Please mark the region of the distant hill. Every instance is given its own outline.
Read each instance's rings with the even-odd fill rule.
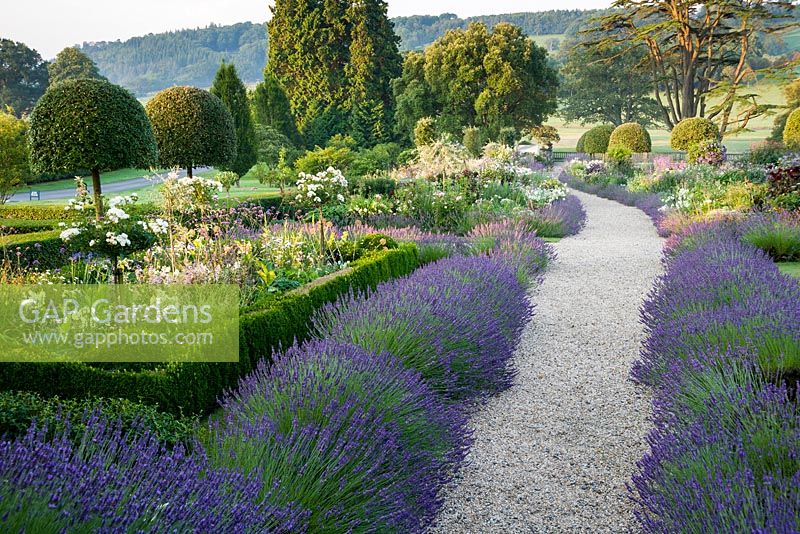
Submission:
[[[266,62],[267,39],[265,25],[247,22],[224,26],[212,25],[206,28],[183,30],[137,37],[124,41],[85,43],[79,48],[97,63],[101,73],[114,83],[124,86],[140,97],[174,85],[189,85],[201,87],[209,87],[222,60],[235,64],[240,76],[248,83],[262,79],[264,66]]]
[[[80,48],[96,62],[102,74],[113,82],[124,86],[141,97],[173,85],[210,86],[217,68],[223,60],[234,63],[244,83],[254,83],[262,79],[262,74],[266,61],[267,38],[265,25],[247,22],[226,26],[212,25],[206,28],[190,29],[137,37],[124,41],[84,43]],[[574,22],[593,12],[576,10],[557,10],[551,11],[481,16],[462,19],[453,14],[393,18],[395,30],[400,37],[402,50],[422,49],[452,28],[465,28],[470,22],[484,22],[490,27],[500,22],[510,22],[520,27],[528,34],[534,36],[561,34]]]

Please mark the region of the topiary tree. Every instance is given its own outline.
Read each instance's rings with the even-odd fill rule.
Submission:
[[[582,134],[579,138],[576,145],[576,152],[583,153],[585,153],[585,140],[588,133],[588,131]]]
[[[800,150],[800,108],[793,111],[789,116],[786,123],[783,134],[784,143],[790,150]]]
[[[231,114],[236,132],[237,140],[237,156],[224,168],[240,175],[245,175],[257,160],[257,155],[255,133],[249,103],[247,97],[247,90],[239,77],[233,64],[227,64],[223,62],[216,74],[210,92],[221,100]]]
[[[711,120],[701,117],[693,117],[681,120],[673,129],[671,133],[670,144],[672,149],[685,151],[690,149],[693,145],[697,145],[704,141],[720,141],[720,135],[719,128]]]
[[[625,123],[615,128],[610,136],[607,150],[618,148],[625,148],[634,153],[649,153],[652,148],[651,137],[645,128],[637,123]]]
[[[586,132],[584,142],[584,152],[590,154],[602,154],[606,153],[609,147],[609,142],[612,134],[615,128],[613,125],[598,125]]]
[[[230,163],[237,157],[237,138],[232,116],[221,100],[209,92],[197,88],[184,86],[165,89],[154,96],[146,105],[146,110],[151,122],[158,146],[160,166],[186,168],[187,175],[191,177],[193,168],[199,166],[223,166]]]
[[[141,104],[129,91],[105,81],[93,79],[65,80],[49,88],[35,106],[30,117],[29,141],[31,168],[36,173],[72,172],[76,169],[89,169],[92,175],[93,193],[96,216],[99,221],[103,212],[100,172],[128,167],[145,168],[155,165],[157,161],[156,143],[150,123]]]

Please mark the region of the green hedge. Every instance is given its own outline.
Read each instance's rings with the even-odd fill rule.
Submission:
[[[0,206],[0,219],[12,219],[32,221],[55,220],[65,220],[77,218],[78,212],[65,210],[65,205],[30,205],[14,206],[14,205]]]
[[[291,345],[296,340],[302,340],[308,336],[309,320],[316,309],[351,290],[365,290],[387,280],[409,274],[418,266],[418,253],[415,244],[405,244],[396,249],[376,252],[354,262],[345,270],[323,278],[282,296],[263,303],[259,309],[245,310],[240,319],[240,359],[238,363],[173,363],[150,370],[140,371],[110,370],[82,363],[58,364],[0,363],[0,390],[21,390],[69,398],[99,397],[128,399],[158,406],[160,410],[175,414],[203,414],[215,409],[217,399],[226,388],[234,387],[241,376],[251,371],[260,358],[270,358],[274,349]]]
[[[35,265],[42,269],[62,267],[65,260],[63,251],[64,245],[60,237],[60,230],[48,230],[48,231],[20,234],[0,237],[0,261],[7,260],[15,264],[18,262],[24,267]]]
[[[4,219],[0,218],[0,227],[5,228],[13,228],[15,233],[9,235],[18,235],[28,233],[40,232],[50,230],[56,229],[61,221],[55,220],[33,220],[11,219]]]

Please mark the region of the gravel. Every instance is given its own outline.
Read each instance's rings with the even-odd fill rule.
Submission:
[[[640,210],[576,191],[588,214],[587,227],[578,235],[556,243],[558,258],[532,296],[536,305],[536,316],[523,334],[515,360],[519,373],[514,387],[481,406],[471,417],[476,439],[465,466],[444,493],[445,505],[432,532],[444,533],[529,532],[637,532],[626,487],[636,463],[645,450],[645,437],[650,427],[648,392],[629,381],[629,371],[644,336],[637,315],[642,301],[660,270],[661,241],[647,216]]]

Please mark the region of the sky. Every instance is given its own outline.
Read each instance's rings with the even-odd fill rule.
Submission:
[[[247,21],[262,22],[268,18],[268,0],[137,0],[130,2],[107,0],[4,0],[3,14],[0,18],[0,37],[20,41],[37,50],[46,60],[54,57],[61,49],[88,41],[123,40],[136,36],[173,30],[206,26],[211,23],[228,24]],[[447,12],[464,17],[476,15],[548,10],[553,8],[553,3],[524,0],[389,0],[389,15],[393,17],[413,15],[436,15]],[[612,0],[560,0],[557,9],[588,9],[608,6]]]

